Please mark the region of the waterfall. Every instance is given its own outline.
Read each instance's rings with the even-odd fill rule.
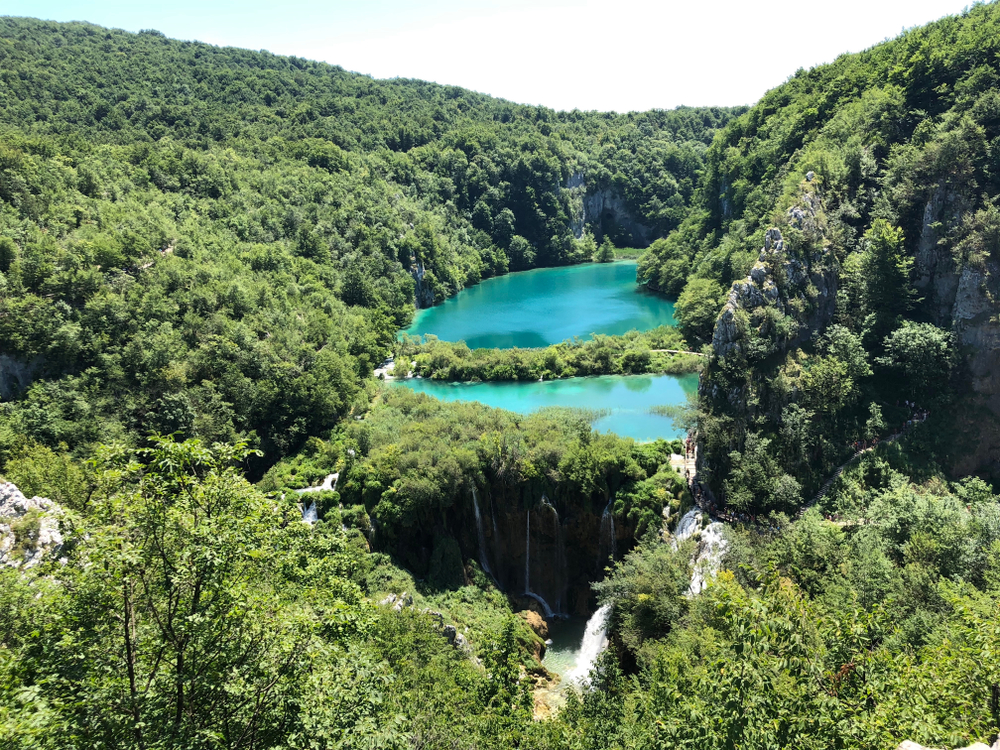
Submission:
[[[546,619],[550,619],[556,616],[555,614],[543,597],[540,596],[532,592],[528,591],[525,596],[533,599],[539,603],[544,612]]]
[[[301,495],[323,491],[335,491],[339,477],[339,473],[333,473],[326,477],[321,485],[294,490]],[[316,523],[318,519],[318,514],[315,499],[307,505],[302,504],[302,520],[311,525]]]
[[[588,621],[575,664],[565,675],[566,682],[582,687],[588,687],[590,683],[590,673],[598,657],[607,645],[607,619],[611,609],[610,603],[601,605]]]
[[[565,596],[568,583],[565,544],[565,535],[561,525],[558,513],[554,506],[549,505],[553,513],[555,525],[555,532],[557,547],[557,559],[556,561],[558,573],[557,579],[556,604],[557,611],[561,612],[565,612]]]
[[[485,573],[491,577],[494,577],[488,562],[486,551],[486,545],[484,532],[479,508],[477,491],[474,485],[472,491],[473,502],[477,531],[480,563]]]
[[[525,594],[530,593],[530,509],[527,509],[526,516],[527,521],[526,526],[526,547],[525,570]]]
[[[712,522],[702,532],[698,551],[693,562],[692,578],[689,590],[689,595],[693,596],[698,594],[706,587],[707,581],[716,575],[723,555],[728,547],[728,543],[723,534],[724,525],[719,522]]]
[[[681,541],[688,538],[698,529],[701,519],[701,512],[698,508],[693,508],[683,515],[678,522],[674,535],[676,541]]]
[[[616,543],[614,519],[611,509],[613,501],[613,497],[609,501],[601,517],[600,534],[600,549],[602,553],[602,558],[606,558],[613,562],[616,555]]]
[[[503,551],[500,545],[501,543],[496,520],[494,503],[492,497],[490,497],[490,507],[492,528],[493,532],[492,541],[492,550],[495,560],[499,562],[503,559]],[[503,590],[503,584],[498,578],[493,577],[499,587]]]
[[[553,523],[553,538],[555,542],[554,558],[553,563],[555,565],[554,590],[548,592],[555,604],[555,611],[562,614],[565,610],[564,605],[565,594],[568,583],[565,547],[565,537],[558,512],[554,505],[548,500],[547,496],[543,495],[541,501],[543,505],[551,511]]]

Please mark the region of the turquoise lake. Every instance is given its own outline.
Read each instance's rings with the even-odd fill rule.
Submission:
[[[643,442],[661,438],[672,439],[683,435],[670,418],[648,412],[650,406],[684,404],[688,394],[697,391],[698,374],[680,376],[663,375],[605,376],[574,378],[541,382],[502,382],[456,383],[417,378],[394,381],[396,387],[406,387],[445,401],[478,401],[489,406],[522,413],[529,413],[545,407],[560,406],[610,411],[592,422],[595,431],[611,432]]]
[[[461,292],[438,306],[418,311],[412,324],[405,332],[409,334],[433,334],[445,341],[465,341],[470,348],[542,347],[574,337],[588,337],[593,333],[620,335],[633,329],[644,330],[674,324],[673,303],[635,283],[636,261],[619,261],[605,264],[591,264],[524,271],[486,280]]]

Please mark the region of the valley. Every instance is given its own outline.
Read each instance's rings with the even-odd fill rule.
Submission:
[[[791,75],[752,105],[625,112],[558,111],[413,79],[380,80],[313,60],[76,23],[0,16],[0,748],[15,750],[277,749],[767,750],[798,747],[880,750],[908,741],[949,750],[1000,739],[1000,3],[992,1]]]

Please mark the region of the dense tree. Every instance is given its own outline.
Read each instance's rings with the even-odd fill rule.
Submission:
[[[675,305],[675,311],[679,325],[685,336],[695,340],[707,341],[711,339],[713,329],[724,299],[724,290],[715,280],[703,279],[694,279],[685,286]]]

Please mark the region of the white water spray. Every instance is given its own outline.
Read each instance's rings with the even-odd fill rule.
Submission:
[[[678,522],[674,535],[676,541],[682,541],[692,535],[699,527],[701,519],[701,512],[698,508],[693,508],[684,514]]]
[[[692,597],[699,594],[705,587],[710,579],[714,578],[718,571],[723,556],[729,544],[723,534],[724,524],[717,522],[712,522],[702,531],[698,551],[695,557],[689,593]]]
[[[611,604],[603,604],[590,618],[587,623],[585,632],[573,668],[567,671],[565,677],[566,681],[582,688],[590,687],[590,674],[599,655],[607,647],[607,619],[611,609]]]
[[[339,473],[334,473],[327,476],[321,485],[294,490],[301,495],[323,491],[334,491],[339,477]],[[308,505],[302,503],[302,520],[311,525],[316,523],[318,519],[318,514],[315,501],[311,501]]]

